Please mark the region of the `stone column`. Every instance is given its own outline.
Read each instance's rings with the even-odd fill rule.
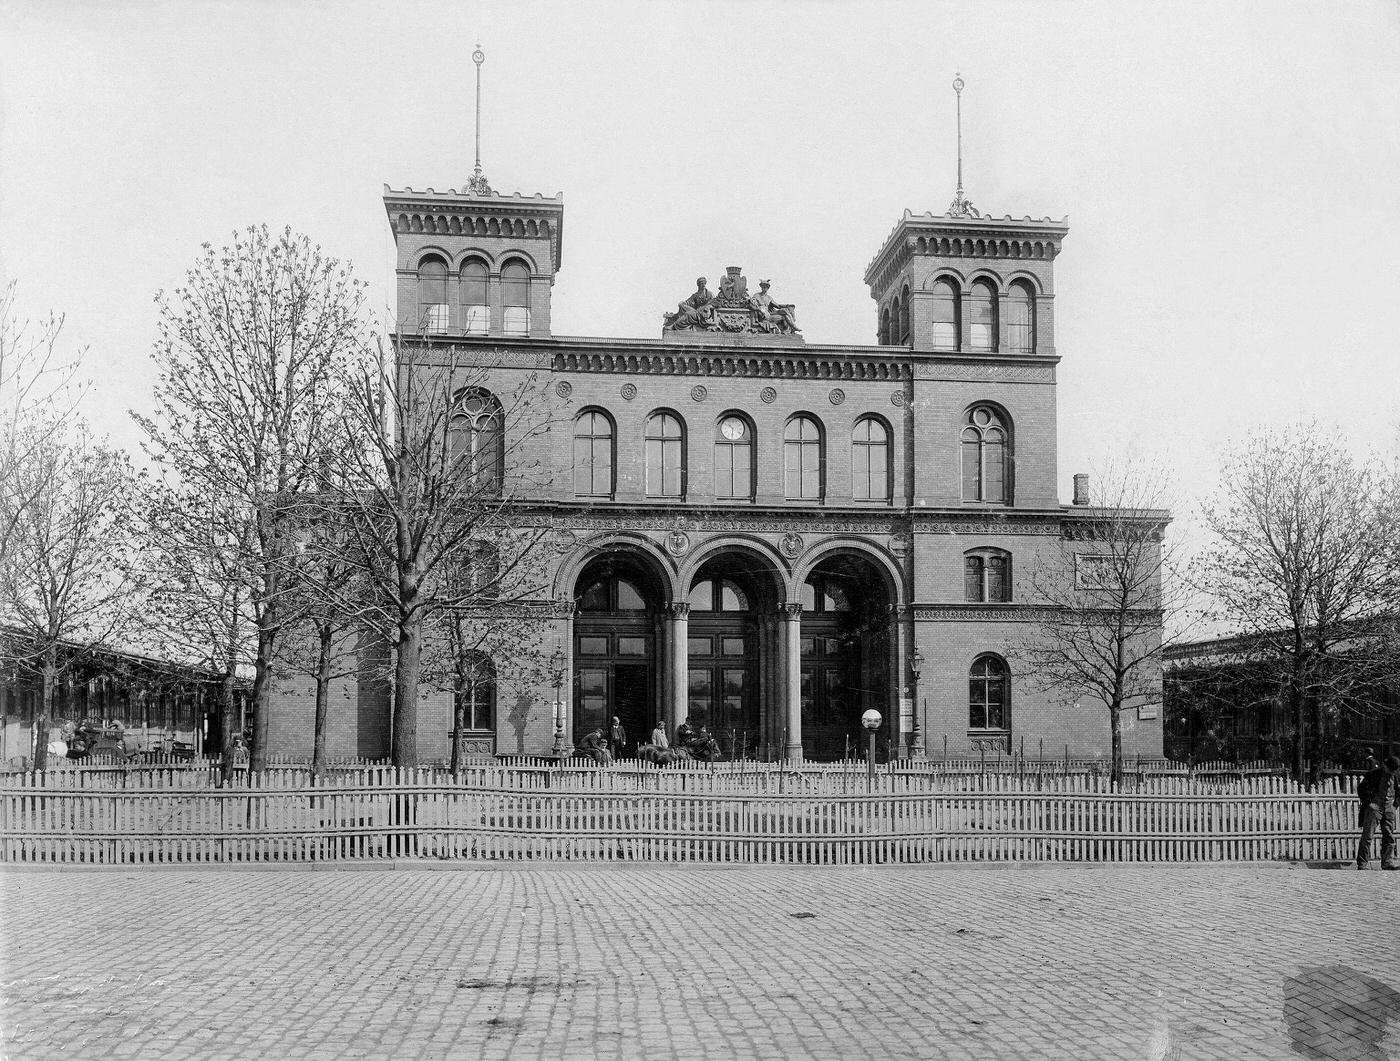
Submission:
[[[690,606],[688,602],[671,602],[666,608],[671,667],[671,697],[665,719],[668,739],[674,740],[676,728],[688,715],[688,617]]]
[[[803,760],[801,723],[802,719],[801,698],[801,624],[802,604],[798,602],[788,602],[781,605],[779,615],[782,632],[780,656],[785,676],[784,689],[786,708],[786,734],[785,757],[791,764],[800,765]]]

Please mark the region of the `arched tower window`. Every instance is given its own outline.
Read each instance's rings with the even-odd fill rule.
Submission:
[[[717,499],[748,500],[753,499],[755,446],[752,427],[747,419],[734,413],[727,413],[718,420],[716,427],[715,450],[715,491]]]
[[[514,336],[528,336],[530,328],[530,286],[529,273],[525,265],[515,260],[504,267],[501,274],[503,310],[503,334]]]
[[[852,478],[853,498],[857,500],[889,500],[891,493],[890,454],[888,431],[883,422],[874,417],[864,417],[855,424],[852,435]]]
[[[969,730],[1005,733],[1009,731],[1009,683],[1006,665],[999,657],[989,654],[980,656],[974,661],[969,673]]]
[[[575,419],[573,463],[575,495],[585,497],[611,497],[614,490],[614,434],[612,420],[599,410],[586,410]]]
[[[899,343],[907,343],[910,338],[910,297],[909,288],[906,284],[902,291],[899,306]]]
[[[964,556],[965,600],[969,602],[982,602],[1003,603],[1011,601],[1010,577],[1011,573],[1010,555],[1003,550],[993,549],[980,549],[967,552]]]
[[[955,283],[945,279],[940,279],[932,286],[933,302],[933,316],[932,335],[934,349],[944,351],[957,351],[960,347],[960,314],[959,293]]]
[[[897,294],[892,301],[889,308],[889,345],[898,345],[903,341],[900,334],[901,299]]]
[[[417,284],[419,324],[424,332],[443,333],[449,329],[449,309],[447,291],[448,273],[446,263],[438,257],[430,256],[419,262]]]
[[[1035,326],[1035,305],[1034,294],[1030,286],[1023,281],[1015,281],[1009,287],[1007,307],[1007,334],[1008,352],[1034,354],[1036,345]]]
[[[891,342],[890,331],[890,311],[888,306],[881,310],[879,322],[877,341],[879,345],[889,345]]]
[[[792,418],[785,427],[784,438],[785,484],[787,499],[820,500],[824,492],[824,460],[822,431],[817,421],[809,416],[801,415]]]
[[[963,493],[963,501],[1006,503],[1010,496],[1008,469],[1008,453],[1011,445],[1008,427],[999,411],[990,406],[975,406],[968,411],[961,436]]]
[[[488,266],[479,259],[470,259],[462,264],[459,276],[463,329],[466,334],[488,334],[490,326],[490,316],[488,292]]]
[[[683,497],[685,490],[685,444],[683,424],[677,416],[667,412],[655,412],[647,419],[645,437],[645,487],[648,497]]]
[[[982,352],[991,352],[997,350],[997,316],[996,291],[992,284],[985,280],[977,280],[971,284],[971,320],[970,337],[972,350]]]
[[[459,474],[466,476],[475,490],[489,494],[499,493],[504,475],[503,413],[499,402],[486,391],[472,390],[461,397],[451,423],[455,459]]]

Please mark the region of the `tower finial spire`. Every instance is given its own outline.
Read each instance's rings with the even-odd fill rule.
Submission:
[[[475,169],[467,184],[468,193],[475,195],[491,195],[495,194],[482,172],[480,147],[481,139],[481,69],[486,57],[478,42],[475,50],[472,54],[472,59],[476,67],[476,107],[475,140]]]
[[[955,217],[978,217],[979,213],[970,201],[964,196],[962,170],[961,131],[961,93],[965,84],[959,73],[955,73],[955,77],[952,83],[956,96],[957,128],[957,182],[955,198],[950,204],[948,214]]]

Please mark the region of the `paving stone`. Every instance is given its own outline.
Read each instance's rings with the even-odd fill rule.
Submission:
[[[464,871],[284,871],[7,872],[2,878],[0,1054],[7,1058],[732,1058],[1089,1058],[1182,1061],[1191,1058],[1400,1058],[1400,880],[1389,874],[1224,866],[1060,866],[1024,868],[502,867]]]

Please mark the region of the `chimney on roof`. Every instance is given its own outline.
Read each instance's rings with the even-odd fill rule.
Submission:
[[[1078,473],[1073,476],[1073,504],[1077,506],[1086,506],[1090,504],[1089,495],[1089,475],[1085,473]]]

